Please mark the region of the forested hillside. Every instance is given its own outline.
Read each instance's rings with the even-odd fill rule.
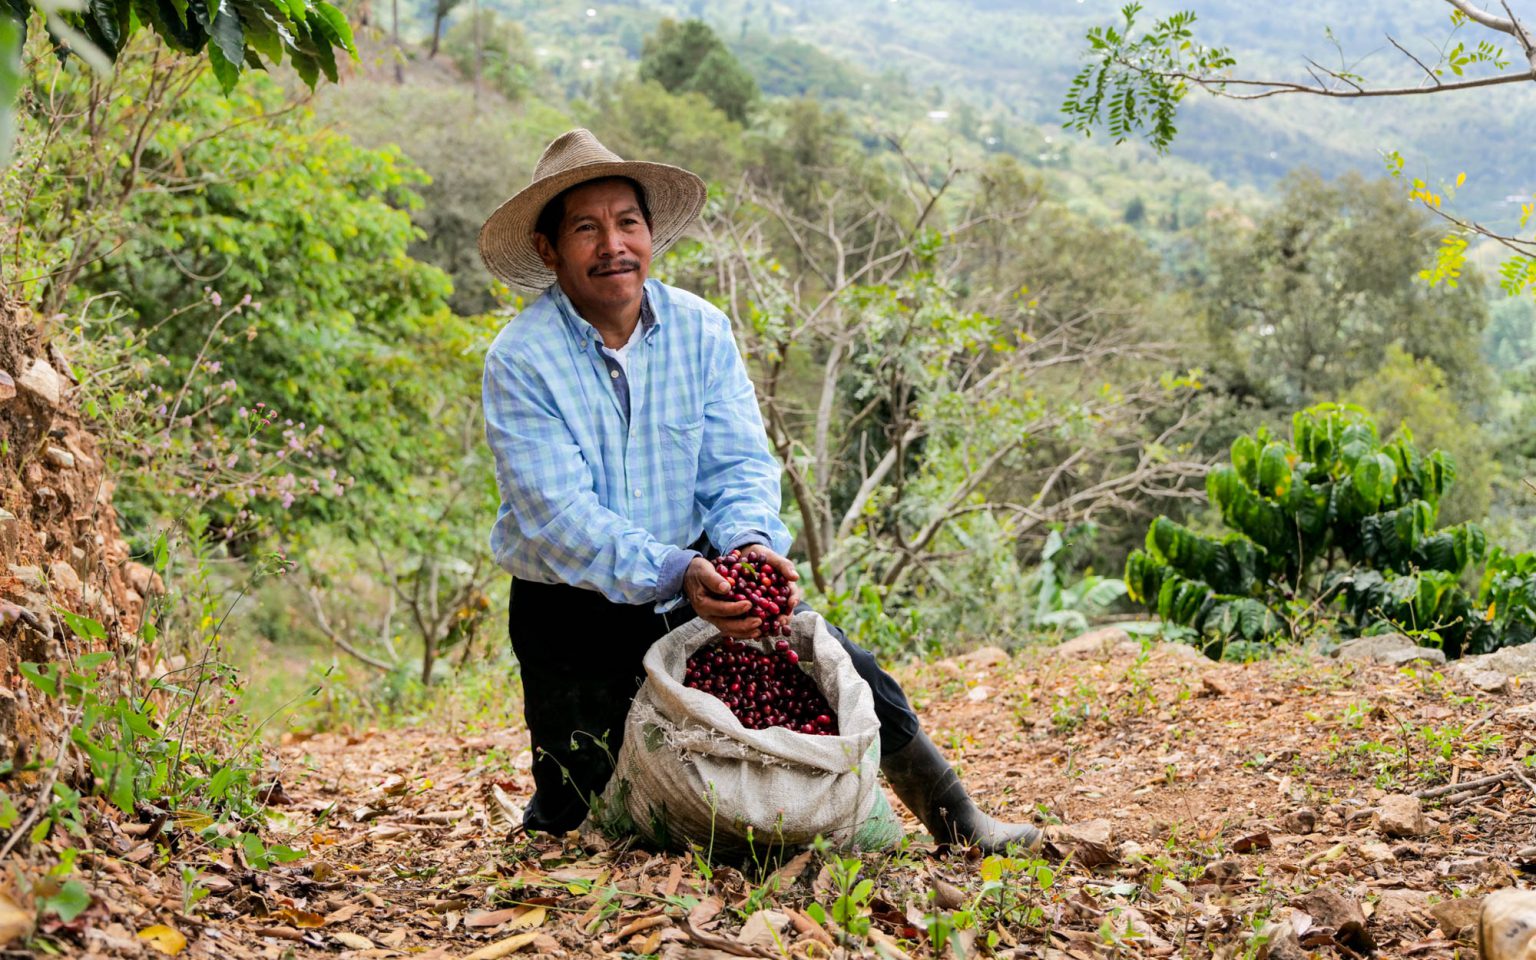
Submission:
[[[1536,290],[1507,280],[1536,243],[1508,195],[1531,202],[1536,91],[1520,85],[1357,103],[1185,99],[1169,152],[1070,130],[1061,106],[1096,29],[1122,16],[1109,2],[743,1],[284,3],[284,25],[258,5],[100,3],[83,10],[18,7],[27,27],[16,79],[14,160],[0,177],[0,548],[0,853],[16,881],[0,888],[0,945],[59,953],[308,956],[341,949],[457,957],[497,930],[483,957],[606,949],[672,957],[690,945],[761,957],[778,935],[859,955],[891,946],[922,957],[1068,947],[1085,955],[1257,952],[1324,878],[1362,899],[1367,879],[1424,889],[1412,920],[1384,911],[1372,934],[1402,950],[1449,958],[1466,923],[1417,945],[1429,899],[1501,883],[1438,870],[1482,841],[1508,853],[1524,828],[1528,725],[1514,709],[1536,618]],[[486,350],[539,296],[491,278],[476,243],[486,215],[528,183],[546,143],[579,125],[621,156],[686,166],[709,188],[703,212],[650,275],[704,297],[728,315],[782,479],[782,518],[808,602],[910,681],[914,706],[997,809],[1045,825],[1112,814],[1125,831],[1058,832],[1039,855],[968,860],[956,845],[907,842],[889,857],[828,852],[791,897],[801,871],[637,854],[628,840],[522,834],[533,760],[506,623],[510,584],[487,545],[500,503],[480,394]],[[1444,43],[1453,28],[1439,0],[1264,8],[1215,0],[1196,8],[1199,41],[1230,47],[1245,76],[1296,76],[1339,44],[1341,70],[1412,83],[1412,51]],[[1504,250],[1439,215],[1452,208],[1512,232]],[[1214,778],[1255,802],[1237,816],[1199,793]],[[1457,826],[1457,804],[1492,811],[1486,833]],[[581,622],[550,644],[588,650]]]

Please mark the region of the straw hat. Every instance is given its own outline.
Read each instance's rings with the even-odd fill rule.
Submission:
[[[562,191],[586,181],[611,176],[629,177],[641,184],[651,216],[652,254],[659,254],[677,240],[702,209],[706,196],[706,186],[700,177],[677,166],[639,161],[625,161],[602,145],[588,130],[577,128],[551,142],[536,165],[530,185],[500,205],[485,222],[479,234],[479,250],[490,272],[512,285],[530,289],[543,289],[555,281],[555,274],[544,265],[533,244],[536,221],[544,206]]]

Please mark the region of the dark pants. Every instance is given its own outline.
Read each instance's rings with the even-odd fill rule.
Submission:
[[[509,636],[521,668],[527,724],[531,741],[535,795],[525,811],[524,824],[530,829],[559,833],[575,828],[585,818],[591,798],[601,793],[611,776],[624,733],[624,723],[630,704],[645,676],[641,660],[652,642],[696,616],[686,604],[664,616],[653,613],[650,605],[616,604],[594,591],[514,579],[509,617]],[[897,682],[880,668],[870,653],[852,643],[839,628],[828,627],[850,655],[858,673],[872,688],[884,755],[905,747],[918,732],[918,720]],[[802,602],[796,613],[811,609]]]

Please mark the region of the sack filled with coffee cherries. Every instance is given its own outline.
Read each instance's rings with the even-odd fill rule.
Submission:
[[[614,775],[592,816],[609,833],[634,831],[656,845],[677,849],[696,844],[708,854],[728,855],[808,844],[818,836],[847,849],[881,849],[900,840],[901,829],[878,784],[879,730],[871,691],[819,614],[806,612],[787,618],[782,635],[747,641],[726,640],[704,620],[690,621],[652,644],[643,661],[647,677],[630,708]]]

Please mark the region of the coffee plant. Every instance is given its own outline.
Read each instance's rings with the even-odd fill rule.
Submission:
[[[1483,530],[1471,522],[1437,529],[1438,505],[1455,480],[1455,462],[1440,450],[1421,455],[1406,428],[1399,439],[1383,443],[1375,423],[1361,407],[1323,403],[1295,414],[1289,442],[1262,428],[1233,442],[1230,461],[1207,476],[1207,493],[1230,532],[1219,538],[1205,536],[1162,516],[1148,530],[1145,547],[1128,557],[1125,576],[1129,597],[1169,621],[1195,629],[1205,653],[1213,658],[1281,640],[1296,640],[1326,624],[1345,634],[1406,633],[1455,657],[1525,642],[1536,636],[1536,556],[1490,548]]]

